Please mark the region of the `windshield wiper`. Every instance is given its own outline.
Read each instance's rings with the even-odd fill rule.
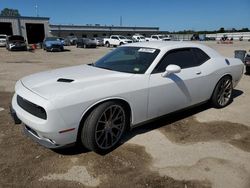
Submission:
[[[96,66],[95,67],[104,69],[114,71],[114,69],[106,67],[102,67]]]

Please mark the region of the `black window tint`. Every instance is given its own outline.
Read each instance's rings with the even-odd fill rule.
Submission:
[[[153,72],[154,73],[164,72],[166,68],[169,64],[174,64],[180,66],[182,69],[191,67],[198,66],[198,64],[191,49],[187,48],[183,49],[181,49],[173,50],[167,53],[159,63]]]
[[[205,53],[205,52],[198,48],[195,48],[193,49],[196,57],[199,64],[202,64],[211,58]]]

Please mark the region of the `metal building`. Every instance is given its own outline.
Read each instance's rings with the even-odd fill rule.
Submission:
[[[37,43],[41,43],[45,37],[50,36],[67,37],[65,36],[73,35],[77,37],[102,37],[109,36],[114,34],[118,34],[127,36],[131,36],[137,33],[147,36],[154,34],[159,33],[159,27],[144,27],[110,26],[101,26],[100,24],[90,25],[92,24],[82,25],[61,25],[49,24],[49,19],[51,18],[45,17],[26,17],[22,16],[18,17],[0,16],[0,34],[13,35],[22,35],[26,39],[29,44]]]
[[[131,27],[123,26],[125,27],[119,26],[104,26],[97,24],[93,25],[50,25],[50,33],[55,36],[64,37],[71,35],[73,35],[79,37],[103,37],[113,35],[118,35],[131,36],[135,34],[135,33],[139,33],[146,36],[154,34],[158,32],[159,32],[159,27]]]
[[[28,43],[38,43],[42,42],[45,36],[49,36],[49,18],[45,17],[24,17],[22,16],[18,17],[0,16],[0,34],[13,35],[21,35],[26,39]]]

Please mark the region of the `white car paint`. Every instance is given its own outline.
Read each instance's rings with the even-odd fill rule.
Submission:
[[[146,38],[142,35],[136,34],[138,35],[133,35],[132,38],[134,40],[137,42],[145,42],[146,40]]]
[[[171,40],[171,36],[169,35],[151,35],[150,37],[145,39],[147,41],[170,41]]]
[[[5,47],[6,45],[6,39],[7,35],[4,35],[0,34],[0,47]]]
[[[119,35],[111,35],[110,38],[104,38],[103,42],[106,46],[108,44],[114,46],[118,46],[122,44],[132,43],[133,41],[129,39],[126,38],[126,37]]]
[[[135,74],[119,72],[103,69],[87,65],[83,65],[72,67],[58,69],[35,74],[23,78],[17,82],[15,89],[15,93],[12,100],[12,105],[19,119],[35,131],[38,135],[32,135],[41,141],[52,144],[56,147],[62,146],[76,142],[78,130],[82,117],[94,106],[100,102],[112,99],[119,99],[125,101],[129,104],[131,111],[131,127],[162,115],[205,101],[209,100],[216,85],[220,78],[227,74],[232,75],[234,88],[241,78],[244,66],[239,59],[229,58],[226,62],[225,58],[209,47],[194,43],[182,42],[142,42],[124,45],[130,47],[155,48],[160,50],[160,52],[144,74]],[[165,77],[160,73],[152,74],[153,69],[155,68],[163,56],[170,50],[188,47],[194,47],[199,48],[208,54],[210,58],[207,62],[197,67],[182,69],[179,73],[171,74]],[[20,107],[17,103],[17,95],[45,109],[47,114],[47,120],[39,118],[29,113]],[[65,78],[75,80],[70,83],[56,82],[60,78]],[[69,129],[73,129],[64,133],[59,132]]]

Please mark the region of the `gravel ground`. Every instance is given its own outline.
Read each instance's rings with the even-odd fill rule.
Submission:
[[[67,47],[67,51],[60,53],[48,53],[42,50],[36,50],[32,52],[9,52],[0,47],[0,159],[0,187],[119,187],[198,187],[219,187],[250,188],[250,120],[248,116],[250,96],[250,76],[244,75],[240,83],[234,91],[234,100],[228,107],[219,110],[211,108],[207,104],[174,114],[137,128],[127,134],[118,148],[104,157],[77,147],[60,150],[50,150],[42,147],[23,135],[21,125],[15,126],[10,117],[8,109],[13,93],[15,82],[22,77],[37,72],[62,67],[90,63],[112,50],[111,48],[84,49],[78,49],[74,47]],[[236,49],[250,50],[250,42],[235,42],[231,45],[219,44],[213,41],[204,43],[217,50],[222,54],[231,57]]]

